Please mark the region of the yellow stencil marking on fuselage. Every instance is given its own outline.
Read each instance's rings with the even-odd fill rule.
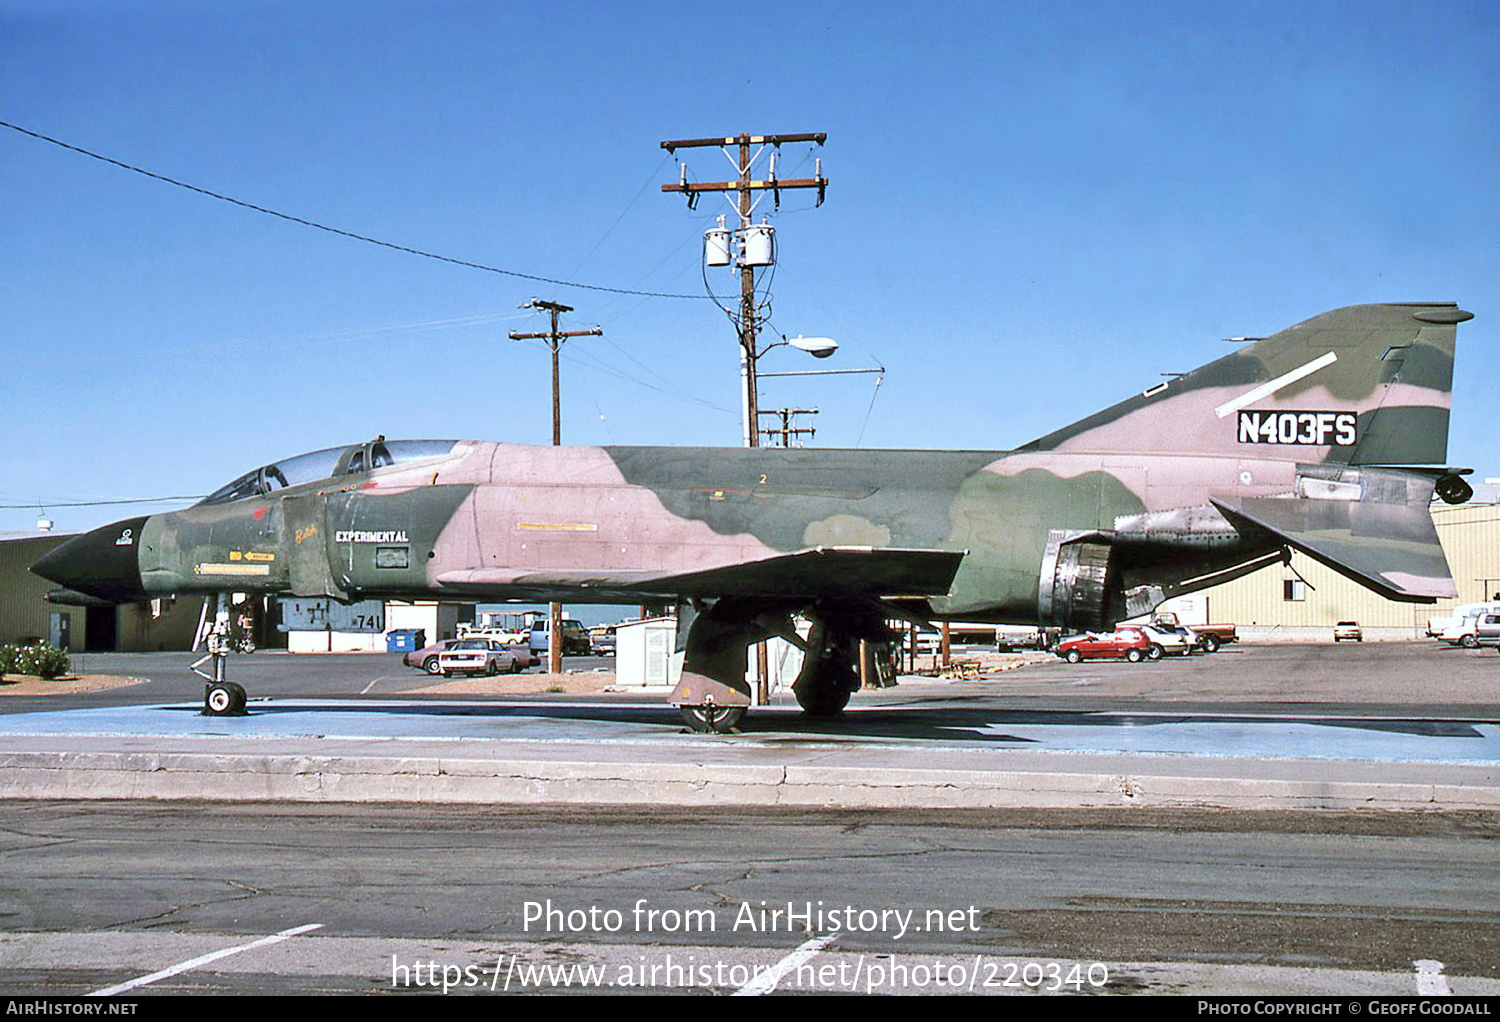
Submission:
[[[203,563],[195,566],[194,573],[200,576],[207,575],[240,576],[268,576],[271,568],[266,564],[232,563]]]

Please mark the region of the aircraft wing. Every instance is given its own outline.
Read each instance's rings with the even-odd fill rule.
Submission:
[[[1313,558],[1390,599],[1408,602],[1432,602],[1437,599],[1456,597],[1457,592],[1426,503],[1263,497],[1212,500],[1230,519],[1241,519],[1275,534]]]
[[[520,598],[576,598],[584,596],[595,602],[605,597],[625,603],[643,597],[690,597],[757,596],[774,598],[815,599],[833,596],[869,597],[947,595],[965,551],[860,547],[815,547],[788,554],[685,573],[636,571],[481,568],[444,572],[435,579],[441,587],[459,593],[526,593]]]

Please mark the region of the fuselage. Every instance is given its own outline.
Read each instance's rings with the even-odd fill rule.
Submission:
[[[110,552],[113,571],[126,573],[124,556],[133,550],[139,585],[116,578],[105,588],[138,597],[234,591],[342,598],[441,598],[453,573],[483,571],[483,590],[467,585],[463,595],[497,600],[563,598],[573,602],[632,602],[640,593],[606,583],[559,593],[528,579],[539,572],[596,571],[605,579],[637,573],[696,573],[822,546],[965,551],[950,593],[924,601],[931,616],[1035,622],[1046,585],[1047,557],[1060,536],[1107,535],[1153,555],[1180,550],[1195,572],[1275,547],[1266,537],[1238,533],[1208,502],[1216,495],[1270,495],[1290,489],[1296,469],[1291,463],[1240,458],[1042,452],[671,448],[653,447],[547,447],[460,441],[443,453],[376,467],[378,460],[340,456],[336,475],[261,492],[231,491],[226,498],[97,530],[84,546]],[[64,574],[65,548],[37,570],[85,593],[99,580]]]

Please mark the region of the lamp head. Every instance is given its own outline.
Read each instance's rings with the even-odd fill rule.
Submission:
[[[832,355],[839,347],[835,340],[825,337],[805,337],[799,336],[789,339],[788,344],[812,355],[817,358],[826,358]]]

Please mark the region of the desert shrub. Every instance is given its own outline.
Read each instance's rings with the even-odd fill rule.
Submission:
[[[12,672],[18,674],[30,675],[46,679],[54,679],[69,671],[70,663],[66,653],[46,643],[30,645],[0,647],[0,674]]]

